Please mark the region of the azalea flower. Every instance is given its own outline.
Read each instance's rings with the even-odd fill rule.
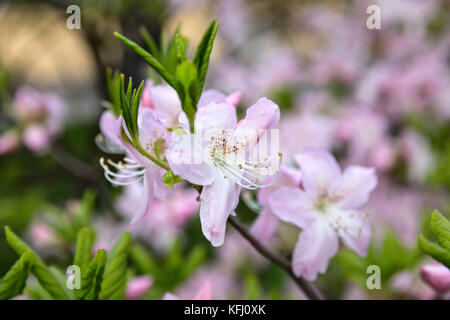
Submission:
[[[234,106],[226,102],[216,100],[208,103],[201,102],[195,117],[195,134],[186,134],[181,136],[169,146],[166,154],[170,167],[175,174],[192,183],[203,187],[200,197],[200,216],[203,233],[213,246],[223,245],[227,219],[234,211],[238,203],[241,187],[255,189],[264,186],[263,182],[267,177],[278,173],[279,153],[275,154],[278,161],[274,161],[274,154],[267,154],[261,159],[255,159],[256,153],[263,149],[263,141],[267,142],[265,134],[278,123],[280,115],[278,105],[265,98],[261,98],[257,103],[248,109],[245,118],[238,123]]]
[[[152,210],[152,201],[163,199],[167,196],[170,190],[163,185],[162,178],[166,170],[160,167],[124,141],[121,131],[124,126],[122,116],[116,117],[109,111],[105,111],[100,120],[100,128],[103,135],[99,136],[96,142],[103,151],[111,153],[121,153],[125,154],[123,161],[116,163],[110,160],[100,159],[100,163],[104,170],[106,179],[116,186],[124,186],[142,182],[142,189],[139,200],[134,208],[134,214],[131,222],[133,226],[140,222]],[[165,148],[169,143],[172,137],[167,129],[177,124],[181,109],[181,105],[175,90],[167,85],[154,86],[151,81],[147,81],[143,91],[138,116],[139,141],[143,149],[149,154],[155,157],[155,146],[158,140],[163,141],[162,147]],[[228,97],[216,91],[206,91],[199,100],[199,105],[206,103],[211,99],[237,104],[241,94],[235,93]]]
[[[270,197],[269,204],[272,211],[282,221],[292,224],[302,229],[293,254],[292,269],[296,276],[300,276],[310,281],[316,280],[317,274],[326,272],[330,258],[336,254],[340,238],[349,247],[362,256],[366,254],[371,235],[371,231],[368,221],[368,214],[362,212],[358,209],[367,202],[369,195],[376,185],[377,181],[374,169],[357,166],[350,166],[343,172],[332,155],[320,149],[308,148],[296,155],[295,159],[301,170],[302,176],[302,184],[295,187],[283,187],[273,192]]]
[[[100,159],[100,163],[104,170],[106,179],[116,186],[125,186],[142,181],[142,190],[140,198],[134,211],[135,213],[131,221],[132,226],[137,224],[149,213],[153,200],[164,198],[171,191],[163,185],[162,179],[165,169],[160,167],[123,140],[121,133],[123,122],[122,116],[116,117],[109,111],[105,111],[100,120],[100,128],[103,135],[97,138],[97,143],[102,150],[111,153],[121,153],[125,154],[123,161],[116,163],[110,160]],[[155,156],[155,145],[159,139],[165,143],[170,138],[167,128],[176,122],[176,117],[182,109],[175,90],[166,85],[153,86],[151,82],[147,82],[138,115],[139,140],[142,147],[149,154]]]

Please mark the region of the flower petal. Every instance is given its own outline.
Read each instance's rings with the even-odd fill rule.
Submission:
[[[102,113],[99,123],[99,126],[102,133],[105,137],[118,146],[121,146],[122,144],[120,137],[121,133],[120,129],[121,129],[120,125],[117,123],[121,124],[121,121],[117,118],[114,115],[111,111],[106,111]]]
[[[319,195],[327,192],[335,182],[337,180],[341,177],[341,169],[333,156],[329,153],[321,149],[313,148],[306,148],[294,157],[300,168],[303,175],[303,185],[306,193],[313,199],[315,199]]]
[[[171,87],[167,85],[159,85],[150,87],[150,91],[152,102],[153,102],[154,110],[162,114],[166,118],[169,123],[174,123],[178,115],[181,111],[181,104],[178,96],[175,90]]]
[[[363,257],[366,255],[371,238],[372,233],[369,221],[369,215],[367,214],[354,211],[342,210],[338,209],[333,214],[334,220],[332,224],[344,243],[346,245]]]
[[[172,140],[166,153],[166,155],[169,165],[173,172],[182,178],[194,184],[206,186],[212,184],[215,178],[215,169],[213,165],[204,161],[203,153],[203,149],[196,135],[185,134],[187,135],[177,136],[178,140]]]
[[[335,232],[320,220],[317,221],[301,232],[293,253],[292,268],[295,275],[299,277],[303,277],[309,281],[314,281],[317,277],[318,273],[324,273],[327,269],[329,261],[336,253],[338,249],[338,238]]]
[[[150,212],[151,205],[153,201],[153,185],[154,173],[147,169],[144,175],[143,185],[140,198],[134,215],[130,224],[133,227],[143,220]]]
[[[203,188],[201,195],[200,216],[203,233],[213,246],[217,247],[222,245],[224,241],[227,219],[237,206],[239,198],[240,188],[229,179],[225,178],[220,171],[216,170],[216,174],[214,182],[210,185]]]
[[[271,129],[276,126],[279,121],[280,117],[280,111],[278,106],[272,101],[266,98],[261,98],[252,106],[247,109],[245,118],[240,121],[238,125],[238,129]]]
[[[218,104],[214,103],[210,103],[204,107],[197,110],[195,121],[195,128],[196,132],[209,129],[215,129],[234,128],[237,122],[236,109],[232,106],[226,103],[222,103]]]
[[[344,172],[340,179],[335,182],[332,192],[333,197],[340,199],[336,204],[341,208],[358,208],[367,202],[369,198],[369,194],[373,191],[377,184],[377,177],[373,168],[369,168],[357,166],[349,166]]]
[[[269,203],[271,210],[275,216],[284,221],[295,225],[302,228],[308,227],[316,218],[313,202],[308,197],[305,192],[297,188],[286,187],[282,187],[271,194],[269,198]]]
[[[263,242],[267,241],[271,238],[279,224],[278,218],[271,212],[269,208],[264,208],[260,213],[252,225],[250,229],[250,233],[258,239]]]

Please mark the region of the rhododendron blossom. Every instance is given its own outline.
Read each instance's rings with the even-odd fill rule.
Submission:
[[[263,97],[254,105],[247,110],[245,118],[238,123],[234,106],[222,101],[208,103],[203,106],[199,102],[199,106],[195,119],[195,134],[186,134],[181,136],[170,145],[166,155],[170,166],[174,173],[194,184],[203,186],[200,197],[200,215],[203,233],[213,246],[219,246],[223,244],[227,219],[234,211],[238,203],[241,187],[255,189],[262,186],[266,177],[277,174],[280,156],[277,152],[267,153],[260,158],[254,152],[259,153],[258,147],[263,145],[263,141],[267,142],[265,134],[278,123],[280,115],[278,105]]]
[[[319,149],[306,148],[295,157],[302,174],[301,184],[294,187],[283,187],[276,190],[270,195],[269,202],[272,212],[283,221],[293,224],[302,229],[293,254],[292,269],[297,276],[302,276],[311,281],[316,279],[318,273],[325,273],[330,258],[335,255],[338,249],[340,238],[349,247],[363,257],[366,253],[371,236],[371,231],[368,221],[368,214],[358,209],[367,202],[370,192],[375,188],[377,181],[374,169],[357,166],[350,166],[343,172],[332,155]]]

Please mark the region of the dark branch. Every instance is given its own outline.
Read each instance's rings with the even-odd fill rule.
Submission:
[[[267,248],[260,242],[255,238],[242,226],[232,217],[227,220],[259,253],[267,259],[283,268],[290,276],[306,295],[308,297],[312,300],[322,300],[324,299],[322,295],[317,288],[316,288],[310,283],[306,281],[302,278],[297,277],[293,272],[289,261],[281,257]]]

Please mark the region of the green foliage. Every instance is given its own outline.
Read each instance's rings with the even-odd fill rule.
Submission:
[[[172,171],[168,170],[163,176],[163,184],[169,189],[173,189],[175,183],[182,181],[182,180],[178,175],[174,175]]]
[[[26,252],[31,252],[32,259],[33,263],[31,270],[38,280],[40,285],[49,293],[51,297],[58,300],[61,299],[68,299],[64,291],[54,277],[51,272],[37,255],[30,249],[26,243],[25,243],[10,230],[9,227],[5,227],[5,231],[6,239],[8,243],[11,247],[17,254],[22,255]]]
[[[430,223],[431,231],[437,241],[437,244],[429,240],[422,235],[419,236],[418,241],[418,246],[426,253],[450,268],[450,223],[439,211],[435,210],[432,214]]]
[[[127,268],[127,260],[131,245],[131,235],[127,230],[118,238],[108,257],[103,276],[99,298],[103,300],[112,300],[121,299],[124,293],[127,279],[126,280]]]
[[[20,258],[11,268],[5,276],[0,283],[0,300],[6,300],[21,294],[25,286],[27,278],[29,274],[31,267],[33,263],[33,255],[31,251],[25,251]]]
[[[215,19],[214,19],[205,32],[200,43],[197,48],[193,61],[191,62],[187,59],[186,48],[187,42],[185,38],[180,35],[177,30],[166,48],[163,43],[159,50],[154,40],[145,28],[141,28],[141,35],[152,53],[147,51],[134,42],[118,33],[113,33],[116,37],[129,47],[137,54],[172,87],[176,90],[180,99],[183,111],[185,112],[189,121],[191,132],[194,132],[194,120],[198,101],[201,95],[204,85],[214,41],[219,25]],[[129,111],[123,108],[125,98],[121,98],[122,113],[133,141],[134,141],[134,136],[132,120]],[[121,92],[124,85],[121,85]],[[161,38],[164,39],[164,33]]]
[[[104,270],[107,259],[107,254],[105,250],[101,249],[97,251],[97,252],[94,258],[86,268],[84,274],[82,270],[81,288],[75,290],[75,297],[80,300],[83,299],[87,300],[91,300],[98,299],[101,288],[103,278]]]
[[[198,73],[199,91],[199,96],[197,97],[199,100],[202,89],[204,85],[209,64],[210,57],[212,50],[215,37],[218,31],[219,25],[216,19],[214,19],[209,26],[205,32],[200,43],[197,48],[193,61],[197,68]]]
[[[103,106],[110,110],[114,115],[119,116],[121,111],[120,98],[119,92],[120,84],[120,75],[118,71],[113,71],[109,68],[107,68],[106,73],[106,85],[110,101],[102,101]]]
[[[159,259],[151,254],[149,251],[140,245],[133,246],[130,256],[133,263],[137,268],[140,273],[151,275],[154,278],[155,282],[152,288],[153,298],[157,297],[165,292],[173,290],[178,285],[188,278],[195,270],[198,266],[204,262],[206,258],[206,248],[202,245],[198,245],[189,250],[186,254],[181,250],[180,241],[176,239],[173,243],[167,255],[163,259]]]
[[[373,265],[379,266],[381,271],[381,279],[382,283],[387,282],[393,275],[402,270],[413,268],[420,258],[420,252],[415,248],[409,248],[404,246],[393,231],[388,231],[385,236],[383,245],[380,247],[371,246],[366,257],[362,258],[353,251],[349,249],[343,250],[336,256],[336,260],[339,264],[345,277],[361,285],[361,287],[366,288],[366,284],[367,276],[366,271],[368,266]]]

